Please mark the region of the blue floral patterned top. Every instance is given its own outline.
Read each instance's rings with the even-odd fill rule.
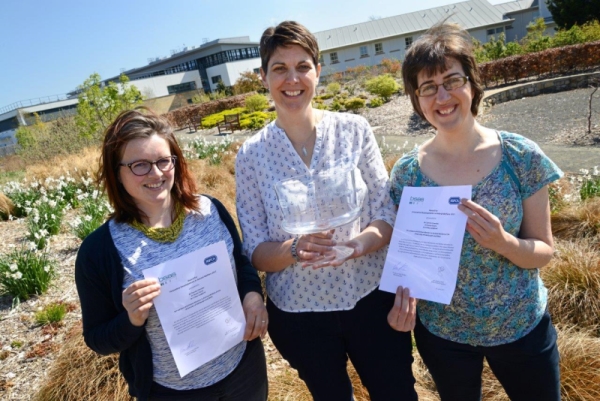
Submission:
[[[449,305],[420,300],[417,309],[421,321],[431,333],[447,340],[478,346],[493,346],[512,342],[528,334],[539,322],[546,308],[547,292],[540,278],[538,269],[522,269],[495,252],[479,245],[469,233],[465,232],[455,293]],[[516,134],[499,132],[502,149],[501,161],[490,174],[473,187],[472,200],[500,218],[506,231],[518,237],[523,214],[522,201],[550,183],[560,178],[563,173],[543,152],[533,141]],[[398,206],[404,186],[439,186],[421,172],[418,161],[418,146],[396,162],[391,174],[391,197]]]

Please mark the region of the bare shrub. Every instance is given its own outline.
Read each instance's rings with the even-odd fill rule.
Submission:
[[[128,395],[128,387],[118,368],[118,353],[107,356],[100,356],[88,348],[83,341],[81,324],[73,327],[66,338],[61,351],[48,373],[47,379],[34,398],[37,401],[44,401],[59,400],[63,401],[96,400],[112,400],[127,401],[134,399]]]
[[[552,230],[555,237],[568,240],[579,238],[588,238],[600,235],[600,197],[595,197],[587,200],[581,204],[573,204],[569,207],[565,208],[554,214],[551,217]]]
[[[575,325],[581,328],[591,327],[600,328],[600,255],[592,240],[581,240],[576,242],[560,242],[556,244],[557,254],[547,267],[541,269],[541,276],[549,292],[548,297],[548,307],[553,318],[556,322],[566,325]]]
[[[88,147],[79,152],[63,156],[56,156],[52,158],[48,158],[45,162],[40,162],[27,166],[26,171],[26,176],[30,179],[34,179],[43,180],[50,177],[57,178],[68,173],[76,180],[87,177],[88,171],[92,177],[95,177],[99,164],[100,149],[97,147]]]

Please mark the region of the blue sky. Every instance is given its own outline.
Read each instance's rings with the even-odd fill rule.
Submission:
[[[172,49],[201,44],[204,38],[211,40],[224,37],[249,36],[251,40],[258,41],[265,28],[287,19],[297,20],[314,32],[367,21],[370,16],[386,17],[457,2],[450,0],[423,0],[417,1],[395,0],[286,0],[282,1],[262,0],[247,1],[205,0],[120,0],[91,1],[87,0],[3,0],[0,9],[0,108],[15,102],[34,98],[63,94],[74,89],[95,71],[105,78],[118,75],[122,68],[127,69],[146,65],[149,57],[169,56]],[[490,0],[493,5],[507,0]]]

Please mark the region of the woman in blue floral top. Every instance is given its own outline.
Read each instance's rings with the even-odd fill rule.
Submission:
[[[434,380],[442,400],[481,400],[481,377],[484,357],[511,400],[560,400],[560,387],[556,333],[546,308],[548,294],[539,276],[539,270],[549,262],[554,251],[550,223],[548,184],[560,178],[563,172],[532,141],[519,135],[486,128],[475,121],[483,92],[469,34],[455,24],[443,23],[433,27],[413,44],[407,52],[402,71],[405,88],[417,113],[436,128],[437,135],[401,158],[391,172],[391,197],[398,205],[405,186],[473,185],[472,200],[463,199],[458,208],[468,216],[455,293],[449,305],[419,300],[416,309],[415,336],[418,349]],[[405,297],[389,319],[392,327],[413,319],[414,309]]]

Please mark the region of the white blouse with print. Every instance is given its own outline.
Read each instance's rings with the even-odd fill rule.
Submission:
[[[376,140],[368,123],[363,117],[351,114],[325,112],[323,119],[317,126],[315,147],[309,169],[304,163],[292,145],[284,131],[273,122],[246,141],[240,149],[236,161],[237,214],[243,233],[244,251],[250,259],[257,246],[263,242],[283,242],[295,236],[281,229],[282,217],[274,187],[275,183],[298,175],[318,173],[341,163],[350,164],[361,172],[357,180],[358,195],[362,202],[360,218],[336,229],[333,237],[337,242],[346,241],[355,236],[375,220],[383,220],[393,227],[396,211],[389,195],[389,179]],[[303,268],[296,262],[281,271],[267,274],[266,286],[269,297],[279,309],[291,312],[350,310],[363,297],[378,287],[388,246],[359,258],[349,260],[337,268],[329,267],[317,269]]]

